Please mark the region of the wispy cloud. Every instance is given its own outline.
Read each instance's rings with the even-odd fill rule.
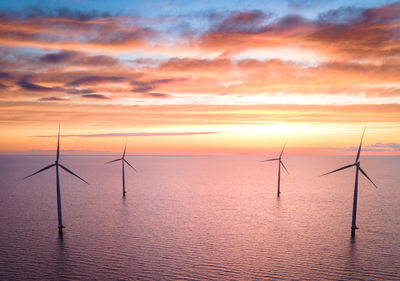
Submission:
[[[363,151],[382,151],[380,152],[387,151],[400,151],[400,143],[385,143],[377,142],[377,143],[370,145],[364,145],[362,148]],[[340,151],[358,151],[358,146],[351,146],[353,147],[341,148],[328,148],[330,149]]]
[[[127,106],[108,105],[102,107],[100,111],[94,102],[83,106],[72,106],[65,102],[58,103],[56,109],[53,105],[45,103],[39,107],[37,103],[2,102],[0,106],[0,118],[15,126],[22,123],[38,124],[39,120],[47,120],[53,122],[71,125],[81,123],[84,115],[85,123],[101,128],[113,128],[117,125],[126,128],[153,128],[183,126],[187,128],[193,128],[193,126],[249,125],[265,124],[277,122],[291,123],[295,122],[318,124],[385,124],[397,129],[400,118],[400,105],[396,104],[376,105],[310,105],[283,104],[261,105],[199,105]],[[36,114],[26,114],[26,112],[33,112]]]
[[[128,133],[116,133],[94,134],[90,134],[68,135],[62,135],[62,137],[136,137],[167,136],[183,136],[198,135],[202,135],[215,134],[219,133],[218,131],[214,131],[212,132],[154,132]],[[36,137],[57,137],[56,135],[50,136],[33,136]]]
[[[374,149],[378,150],[387,151],[400,151],[400,143],[383,143],[379,142],[377,143],[372,145],[366,146],[367,149],[374,150]]]
[[[114,154],[114,153],[110,151],[96,150],[75,150],[61,149],[61,153],[63,154],[76,155],[99,155],[110,154]],[[36,149],[32,149],[25,152],[24,153],[32,154],[37,155],[46,154],[54,154],[58,151],[56,150],[52,150]]]

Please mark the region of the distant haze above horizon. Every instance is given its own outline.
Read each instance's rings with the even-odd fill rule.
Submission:
[[[145,155],[262,154],[279,152],[286,139],[288,155],[354,154],[359,144],[363,128],[367,126],[363,146],[363,154],[384,155],[400,155],[400,1],[332,1],[310,0],[266,1],[133,1],[123,0],[103,1],[85,0],[49,1],[0,1],[0,154],[48,154],[55,150],[58,126],[61,125],[61,149],[67,153],[86,154],[119,154],[128,140],[128,153]]]

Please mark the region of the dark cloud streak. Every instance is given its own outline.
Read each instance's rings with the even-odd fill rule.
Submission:
[[[22,88],[26,90],[40,92],[47,92],[54,91],[54,88],[42,86],[40,85],[31,83],[27,81],[21,80],[16,83],[16,84]]]
[[[149,93],[146,95],[154,98],[167,98],[172,97],[168,94],[162,93]]]
[[[8,79],[12,77],[11,74],[10,74],[6,72],[0,72],[0,79]]]
[[[130,80],[126,77],[118,76],[86,76],[67,83],[68,86],[72,86],[89,85],[105,83],[119,83]]]
[[[66,101],[69,100],[65,98],[53,97],[43,97],[45,98],[40,98],[39,101]]]
[[[67,62],[74,58],[79,54],[75,52],[62,51],[58,53],[52,53],[41,56],[39,59],[41,62],[50,63],[58,63]]]
[[[102,100],[106,99],[110,99],[110,98],[104,95],[100,94],[84,94],[86,95],[81,95],[81,97],[91,99],[98,99]]]

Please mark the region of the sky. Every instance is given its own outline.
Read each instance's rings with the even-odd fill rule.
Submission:
[[[68,154],[112,154],[121,152],[127,140],[130,154],[277,154],[286,140],[288,154],[355,154],[365,125],[364,154],[400,155],[400,1],[333,1],[311,0],[265,1],[162,1],[28,0],[0,1],[0,154],[46,154],[55,152],[57,129],[61,126],[61,149]]]

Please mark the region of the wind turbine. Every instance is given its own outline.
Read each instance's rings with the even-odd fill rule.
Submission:
[[[274,161],[278,161],[278,188],[277,195],[279,198],[280,192],[280,176],[281,164],[287,173],[289,173],[282,161],[281,158],[286,145],[286,141],[281,152],[278,158],[274,158],[266,160],[261,161],[263,162]]]
[[[59,166],[67,172],[78,178],[87,184],[90,184],[83,179],[61,164],[59,163],[60,151],[60,127],[59,125],[58,135],[57,150],[56,159],[55,163],[47,166],[34,173],[23,178],[24,179],[28,178],[32,176],[48,169],[54,166],[56,167],[56,178],[57,196],[57,200],[58,220],[58,224],[59,234],[63,234],[63,228],[65,228],[62,223],[61,199],[60,187],[59,174]]]
[[[353,203],[352,222],[351,233],[352,236],[355,236],[355,232],[358,228],[356,225],[356,214],[357,208],[358,186],[358,175],[359,171],[373,184],[376,189],[377,187],[375,184],[368,176],[360,166],[360,162],[359,159],[361,150],[362,142],[366,128],[364,128],[364,129],[360,143],[355,161],[353,164],[347,165],[327,173],[320,175],[320,177],[323,176],[342,170],[355,166],[356,167],[355,182],[354,192]]]
[[[122,157],[105,163],[106,164],[114,162],[121,161],[122,163],[122,175],[123,193],[124,198],[126,193],[125,188],[125,176],[124,165],[125,163],[129,165],[131,168],[137,172],[137,171],[125,158],[127,142],[125,145],[124,151]]]

